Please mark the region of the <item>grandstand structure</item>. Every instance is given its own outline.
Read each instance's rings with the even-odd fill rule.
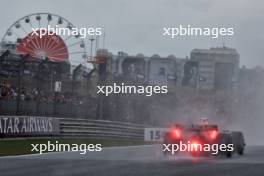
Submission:
[[[55,24],[70,28],[74,25],[69,21],[57,15],[46,13],[29,14],[18,20],[8,28],[1,42],[0,57],[0,115],[25,115],[48,116],[68,118],[101,119],[127,121],[140,123],[153,121],[154,117],[159,109],[174,109],[176,105],[180,114],[187,106],[183,104],[191,100],[193,105],[192,109],[198,108],[202,112],[217,114],[207,110],[213,96],[208,94],[215,90],[232,90],[237,80],[239,63],[239,55],[236,50],[224,47],[213,49],[196,49],[192,51],[190,58],[178,58],[173,55],[162,57],[156,54],[148,57],[143,54],[131,55],[119,51],[116,56],[105,49],[93,48],[92,40],[85,41],[77,37],[63,36],[49,36],[39,40],[36,36],[30,37],[30,25]],[[113,95],[106,97],[97,94],[97,85],[105,85],[113,82],[137,85],[167,85],[170,91],[168,95],[148,97],[129,95]],[[227,75],[218,75],[227,64]],[[91,47],[90,56],[86,50],[91,41]],[[203,102],[205,110],[201,110],[200,103],[194,102]],[[197,94],[198,91],[209,91],[209,93]],[[91,55],[96,49],[95,56]],[[53,40],[60,41],[56,44]]]

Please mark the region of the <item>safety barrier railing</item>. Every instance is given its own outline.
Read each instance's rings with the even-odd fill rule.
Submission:
[[[19,138],[50,137],[72,137],[76,138],[80,137],[93,138],[106,138],[110,139],[112,138],[125,139],[129,139],[144,140],[144,125],[136,124],[126,122],[103,120],[82,119],[68,118],[56,118],[50,117],[28,116],[0,116],[0,138]]]

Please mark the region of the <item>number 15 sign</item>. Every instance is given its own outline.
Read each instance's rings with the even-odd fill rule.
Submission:
[[[162,142],[163,140],[163,136],[164,138],[165,133],[169,131],[169,128],[145,128],[144,135],[144,141],[160,141]]]

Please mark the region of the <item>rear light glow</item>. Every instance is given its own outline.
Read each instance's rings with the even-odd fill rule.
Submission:
[[[202,144],[197,140],[192,140],[191,142],[192,148],[193,146],[194,151],[198,151],[198,150],[201,146]]]
[[[209,135],[210,139],[214,140],[215,139],[216,139],[218,135],[218,131],[217,130],[213,130],[209,132]]]
[[[177,129],[173,129],[172,132],[173,138],[174,138],[178,139],[182,137],[182,131],[180,129],[176,128]]]
[[[197,139],[193,139],[192,141],[191,139],[191,150],[190,150],[192,154],[196,156],[196,155],[200,155],[200,152],[204,151],[203,150],[203,145],[201,141]]]

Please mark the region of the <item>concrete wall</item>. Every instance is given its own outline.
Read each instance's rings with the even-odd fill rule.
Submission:
[[[191,60],[198,61],[199,65],[199,76],[205,78],[205,81],[199,81],[198,86],[199,89],[209,90],[213,89],[217,89],[219,88],[216,83],[216,81],[218,81],[216,77],[216,66],[217,64],[221,64],[232,65],[232,74],[229,79],[230,79],[230,87],[235,88],[238,76],[239,62],[239,55],[235,49],[232,49],[224,47],[222,48],[198,49],[194,49],[191,53]],[[225,72],[223,72],[224,76]]]

